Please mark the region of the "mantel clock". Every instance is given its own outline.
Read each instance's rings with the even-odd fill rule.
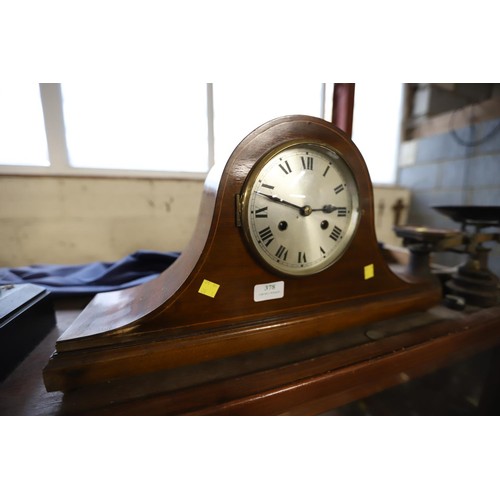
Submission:
[[[59,340],[44,373],[47,390],[75,391],[85,387],[101,387],[112,381],[152,376],[182,366],[196,364],[326,335],[400,314],[428,308],[440,300],[439,284],[398,275],[390,269],[379,247],[374,230],[373,189],[363,157],[348,135],[331,123],[309,116],[295,115],[275,119],[254,130],[235,148],[224,169],[212,169],[206,180],[198,221],[192,240],[175,263],[155,280],[127,290],[98,294]]]

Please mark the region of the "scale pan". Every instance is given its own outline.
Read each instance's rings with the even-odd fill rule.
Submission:
[[[433,209],[450,218],[455,222],[464,223],[492,225],[500,225],[500,206],[437,206]]]

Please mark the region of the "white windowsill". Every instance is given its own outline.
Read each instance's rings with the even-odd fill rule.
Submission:
[[[209,172],[196,172],[174,171],[152,170],[114,169],[98,168],[58,167],[0,165],[0,176],[4,175],[9,176],[17,176],[66,177],[86,177],[139,178],[187,180],[204,180]]]

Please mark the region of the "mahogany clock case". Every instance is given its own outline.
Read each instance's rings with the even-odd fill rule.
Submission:
[[[198,221],[192,240],[177,261],[158,278],[134,289],[98,294],[57,342],[56,350],[43,373],[48,390],[68,390],[81,386],[158,371],[257,350],[327,334],[412,311],[425,309],[437,303],[441,296],[439,284],[396,275],[387,264],[377,242],[374,226],[373,191],[367,168],[361,153],[346,134],[330,123],[315,117],[293,115],[275,119],[254,130],[235,149],[223,170],[212,169],[206,180]],[[292,142],[324,145],[338,152],[351,169],[359,194],[359,221],[350,245],[340,259],[322,272],[308,276],[294,277],[279,275],[263,266],[249,250],[239,223],[238,202],[246,179],[262,158],[276,148]],[[254,301],[254,287],[283,281],[283,298]]]

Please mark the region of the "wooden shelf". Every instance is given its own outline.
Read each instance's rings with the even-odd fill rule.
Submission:
[[[81,308],[66,305],[57,305],[57,326],[0,386],[0,413],[4,415],[45,415],[68,414],[133,415],[276,415],[283,414],[306,415],[319,414],[429,373],[460,360],[500,345],[500,307],[485,309],[469,309],[463,312],[451,311],[439,305],[425,312],[412,314],[306,341],[163,372],[155,375],[157,381],[153,386],[150,379],[138,377],[126,382],[110,383],[107,392],[94,393],[89,387],[63,395],[59,392],[48,393],[43,385],[42,371],[58,337],[80,312]],[[149,392],[144,394],[144,384],[148,384]],[[134,399],[134,390],[139,396]]]

